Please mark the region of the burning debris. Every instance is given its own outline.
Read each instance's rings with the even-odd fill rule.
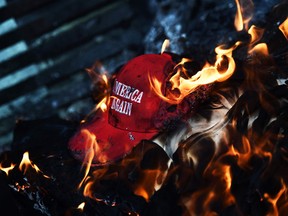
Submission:
[[[251,1],[236,1],[237,13],[235,20],[235,27],[238,32],[237,39],[216,47],[214,63],[197,62],[192,58],[165,51],[169,49],[166,41],[161,54],[148,54],[169,63],[169,80],[165,83],[153,75],[158,71],[147,71],[148,78],[141,78],[142,82],[147,82],[159,101],[169,104],[158,108],[160,110],[168,107],[167,115],[181,116],[158,135],[134,143],[135,136],[134,132],[126,131],[130,140],[120,145],[112,155],[109,151],[110,147],[103,151],[103,144],[97,142],[98,136],[94,129],[89,127],[83,129],[76,141],[86,147],[79,157],[72,158],[67,146],[79,128],[78,123],[52,118],[34,121],[18,121],[14,135],[13,150],[1,153],[0,175],[1,186],[7,193],[0,196],[6,205],[8,196],[8,211],[20,215],[183,215],[288,215],[287,187],[288,147],[288,90],[287,85],[288,21],[287,2],[275,5],[265,28],[249,24],[253,17]],[[88,70],[97,88],[103,90],[97,106],[81,124],[85,125],[95,118],[95,113],[106,113],[111,109],[117,114],[131,115],[133,106],[145,99],[141,90],[123,82],[119,76],[115,86],[109,92],[111,77],[107,77],[102,66],[98,64],[94,68]],[[130,101],[121,102],[120,96]],[[188,112],[189,118],[182,119]],[[109,131],[102,131],[110,136]],[[163,92],[164,84],[167,91]]]

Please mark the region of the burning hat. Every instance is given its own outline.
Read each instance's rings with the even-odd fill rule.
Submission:
[[[170,120],[177,118],[187,111],[187,106],[182,106],[183,109],[171,109],[171,105],[164,101],[156,94],[151,85],[149,76],[153,77],[163,84],[162,87],[163,95],[166,90],[166,85],[169,81],[168,79],[175,65],[170,54],[164,53],[162,54],[145,54],[137,57],[127,62],[116,75],[111,86],[111,94],[108,106],[108,110],[104,112],[100,110],[97,111],[94,117],[91,121],[84,122],[69,142],[68,146],[75,158],[85,162],[88,158],[92,158],[92,163],[103,165],[121,158],[127,154],[138,144],[143,140],[150,140],[165,128]]]

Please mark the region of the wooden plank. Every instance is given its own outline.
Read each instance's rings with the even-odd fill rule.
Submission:
[[[114,32],[114,35],[110,35],[110,40],[108,34],[105,41],[100,41],[97,43],[93,41],[85,46],[80,48],[72,53],[70,53],[69,58],[58,64],[46,70],[40,75],[36,78],[30,84],[36,86],[32,89],[40,89],[49,86],[49,89],[55,83],[64,80],[74,74],[78,71],[81,71],[86,74],[83,70],[86,68],[91,67],[96,60],[103,60],[108,58],[115,57],[119,53],[136,43],[139,43],[139,41],[135,41],[129,40],[125,41],[118,38],[113,38],[113,36],[121,34],[125,37],[129,37],[129,34],[123,34],[123,29],[122,31],[118,31]],[[41,96],[38,100],[36,95],[43,95],[45,98],[46,93],[37,92],[33,91],[28,91],[24,88],[30,85],[26,85],[21,87],[15,88],[18,93],[17,95],[18,97],[12,100],[7,101],[4,105],[0,106],[1,113],[0,118],[1,119],[6,116],[11,115],[15,112],[18,113],[17,109],[24,110],[22,106],[26,103],[25,99],[25,95],[33,94],[27,98],[35,97],[34,100],[37,101],[44,99]],[[103,49],[106,52],[96,52]],[[35,104],[28,109],[31,110]],[[5,95],[1,93],[1,97]],[[7,92],[5,93],[11,94],[11,92]],[[2,116],[3,112],[6,115]],[[82,55],[84,51],[85,55]],[[121,42],[119,44],[119,39]],[[57,78],[56,73],[58,76]]]
[[[4,134],[12,131],[15,125],[16,119],[20,117],[25,117],[25,115],[21,115],[21,113],[25,112],[22,108],[25,103],[27,107],[30,103],[31,106],[29,110],[27,110],[27,116],[32,114],[33,107],[32,107],[48,95],[48,91],[47,88],[43,87],[24,95],[10,102],[10,103],[0,107],[1,114],[0,115],[0,120],[1,118],[0,125],[0,136],[4,135]]]
[[[0,8],[0,22],[5,21],[5,20],[14,17],[12,18],[17,18],[26,14],[27,13],[29,13],[37,8],[45,6],[47,3],[55,1],[56,0],[43,0],[39,1],[31,0],[16,0],[9,3],[4,7]]]
[[[110,1],[104,0],[84,1],[74,0],[70,0],[68,1],[58,1],[52,4],[47,5],[45,8],[41,8],[30,14],[17,20],[18,28],[9,32],[8,32],[0,37],[0,50],[15,43],[20,40],[26,40],[28,43],[36,37],[64,24],[64,23],[84,15],[98,8],[104,4]]]
[[[113,31],[106,35],[99,36],[99,38],[91,41],[84,45],[75,49],[71,52],[65,53],[65,60],[63,60],[57,64],[45,70],[40,73],[21,82],[15,85],[0,91],[0,97],[1,99],[0,104],[4,104],[18,97],[24,93],[22,92],[28,92],[32,91],[37,88],[55,82],[59,80],[64,79],[74,72],[90,66],[97,60],[102,60],[109,57],[114,55],[120,52],[128,46],[132,46],[141,43],[141,36],[136,34],[136,32],[127,30],[120,29],[116,29]],[[128,41],[127,38],[132,38]]]
[[[92,93],[91,87],[92,81],[86,72],[80,69],[77,73],[74,72],[70,79],[64,79],[63,81],[55,83],[43,88],[43,87],[31,93],[27,93],[12,102],[0,107],[1,112],[5,106],[10,109],[3,115],[2,115],[0,123],[0,141],[4,142],[6,143],[2,143],[3,147],[10,146],[13,137],[11,135],[15,126],[16,119],[27,119],[25,120],[37,119],[56,114],[64,119],[68,119],[72,121],[80,121],[93,109],[95,105],[91,97]],[[108,71],[112,73],[120,66],[138,54],[133,51],[123,51],[115,56],[104,59],[103,64]]]
[[[10,60],[5,61],[0,64],[0,77],[4,76],[11,73],[13,71],[26,66],[34,62],[40,61],[48,58],[52,58],[60,54],[78,46],[90,39],[97,34],[102,33],[110,29],[115,28],[115,26],[131,18],[132,14],[131,10],[127,4],[119,3],[121,4],[114,4],[105,10],[100,11],[94,14],[82,23],[75,26],[70,30],[64,31],[55,36],[51,35],[45,39],[38,45],[9,59]]]
[[[2,136],[0,136],[0,152],[2,152],[7,151],[11,149],[11,146],[13,138],[13,133],[11,132],[9,133],[8,133]]]

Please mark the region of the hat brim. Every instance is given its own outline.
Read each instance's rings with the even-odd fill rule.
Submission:
[[[70,140],[68,144],[68,147],[72,153],[73,157],[85,163],[92,161],[92,165],[103,165],[108,164],[114,162],[119,159],[130,153],[133,148],[134,147],[143,140],[150,140],[158,134],[158,132],[144,132],[146,133],[130,131],[119,129],[109,124],[108,119],[108,112],[98,111],[92,121],[87,122],[83,123],[76,133]]]

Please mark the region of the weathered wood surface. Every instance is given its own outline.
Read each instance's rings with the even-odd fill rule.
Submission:
[[[146,27],[136,22],[140,19],[135,19],[138,15],[132,3],[126,0],[110,1],[101,0],[83,1],[78,0],[66,1],[45,0],[41,1],[23,0],[3,1],[0,10],[0,150],[7,149],[13,139],[13,129],[18,119],[37,119],[55,115],[68,119],[79,120],[93,108],[94,104],[91,96],[92,82],[85,69],[91,67],[95,61],[100,61],[111,73],[129,59],[143,51],[142,42]]]

